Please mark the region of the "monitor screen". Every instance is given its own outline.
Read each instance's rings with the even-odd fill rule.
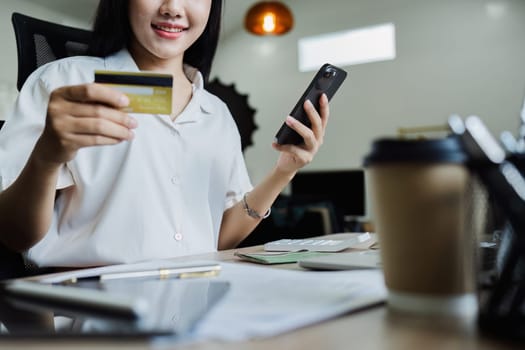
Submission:
[[[365,181],[364,170],[360,169],[353,169],[349,170],[334,170],[298,172],[291,182],[291,195],[314,200],[328,200],[333,203],[339,216],[349,216],[356,217],[365,215]]]

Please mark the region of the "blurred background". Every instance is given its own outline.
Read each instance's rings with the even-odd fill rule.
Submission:
[[[398,128],[443,125],[451,114],[480,116],[497,136],[504,129],[515,133],[519,125],[519,114],[525,93],[525,0],[294,0],[282,1],[293,13],[294,27],[283,36],[258,36],[248,33],[243,26],[245,13],[257,1],[225,0],[221,39],[211,75],[227,85],[232,85],[239,94],[246,95],[248,104],[256,111],[254,116],[257,127],[253,134],[253,144],[245,149],[246,162],[253,182],[258,182],[273,165],[277,156],[270,146],[275,133],[315,73],[313,70],[300,71],[299,42],[308,38],[364,30],[387,24],[393,29],[389,45],[393,51],[388,58],[340,65],[348,71],[348,78],[331,102],[331,116],[324,145],[308,170],[358,169],[374,138],[386,136],[396,136]],[[0,67],[0,119],[9,118],[9,107],[16,96],[16,47],[10,17],[14,11],[68,25],[89,28],[98,0],[1,0],[0,5],[0,36],[4,47]],[[335,44],[330,45],[341,51],[351,44]],[[326,49],[319,49],[320,58],[330,62],[330,57],[323,57]]]

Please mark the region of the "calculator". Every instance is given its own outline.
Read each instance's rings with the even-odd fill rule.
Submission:
[[[371,237],[369,233],[363,233],[351,238],[343,239],[324,239],[320,238],[302,239],[283,239],[266,243],[264,246],[264,251],[287,251],[291,252],[300,251],[333,252],[337,252],[357,245],[370,239]]]

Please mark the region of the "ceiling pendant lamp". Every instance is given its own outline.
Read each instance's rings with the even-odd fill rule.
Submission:
[[[245,27],[248,32],[257,35],[283,35],[292,29],[293,25],[293,17],[289,7],[278,1],[260,1],[252,6],[248,11],[245,17]]]

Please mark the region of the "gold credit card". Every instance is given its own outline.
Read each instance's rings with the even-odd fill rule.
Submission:
[[[127,95],[130,101],[130,105],[122,109],[129,113],[160,114],[172,114],[172,89],[173,79],[172,75],[148,72],[135,72],[107,71],[95,70],[95,82],[110,86],[122,92]]]

